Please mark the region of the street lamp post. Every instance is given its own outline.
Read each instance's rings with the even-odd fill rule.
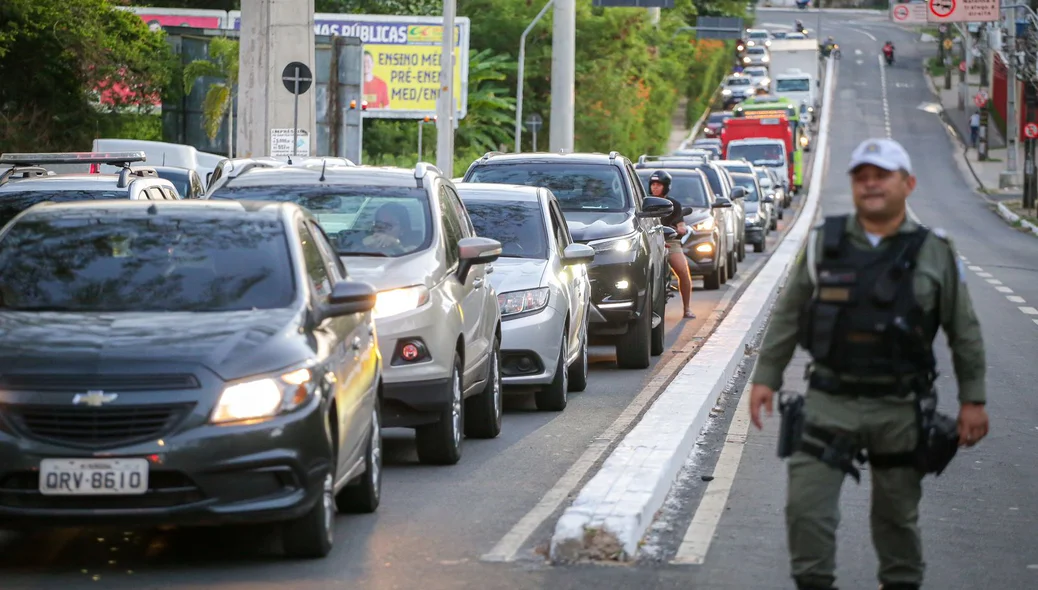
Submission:
[[[524,82],[525,61],[526,39],[528,35],[547,11],[555,2],[555,0],[549,0],[524,31],[521,36],[518,57],[517,86],[517,93],[515,123],[515,145],[514,149],[515,153],[521,153],[521,144]]]

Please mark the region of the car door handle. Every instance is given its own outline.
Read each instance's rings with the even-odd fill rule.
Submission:
[[[485,268],[485,272],[486,274],[490,274],[494,272],[494,266],[490,264],[487,264]]]
[[[473,288],[480,288],[483,286],[484,280],[483,278],[476,278],[474,279],[473,280]]]
[[[352,342],[352,346],[353,350],[355,350],[359,351],[361,347],[362,342],[360,337],[358,336],[354,338]]]

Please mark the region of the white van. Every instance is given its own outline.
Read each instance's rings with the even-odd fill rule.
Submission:
[[[92,152],[143,151],[148,159],[141,165],[148,166],[168,166],[195,170],[202,179],[206,178],[226,156],[202,152],[193,147],[188,145],[154,141],[127,139],[94,139]],[[118,168],[101,164],[100,173],[118,173]]]

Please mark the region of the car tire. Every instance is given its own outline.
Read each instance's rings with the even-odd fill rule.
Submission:
[[[655,296],[656,302],[654,306],[654,315],[658,315],[661,319],[660,323],[656,327],[652,328],[651,336],[650,351],[651,356],[658,356],[664,353],[665,347],[666,302],[666,298]]]
[[[372,411],[371,424],[368,441],[365,450],[365,471],[356,482],[342,489],[336,497],[336,504],[339,511],[345,513],[372,513],[376,511],[380,503],[382,484],[382,437],[379,401],[376,400],[375,407]]]
[[[282,531],[283,550],[288,557],[314,559],[326,557],[332,549],[334,536],[335,506],[333,473],[329,472],[324,477],[322,493],[311,509],[301,517],[284,523]]]
[[[416,427],[416,448],[419,461],[424,464],[447,465],[457,464],[462,454],[463,427],[465,410],[461,381],[461,360],[455,355],[451,377],[451,400],[441,411],[441,415],[436,423]]]
[[[484,390],[480,393],[465,400],[465,415],[464,426],[465,436],[482,439],[494,439],[501,433],[503,417],[503,395],[500,368],[500,339],[495,336],[491,355],[487,381]]]
[[[777,218],[772,218],[770,221],[770,230],[773,231],[777,230]]]
[[[784,218],[784,210],[783,208],[779,208],[778,211],[778,219],[781,220]]]
[[[763,239],[759,242],[754,244],[753,246],[754,252],[759,253],[764,251],[764,241]]]
[[[650,294],[643,298],[641,316],[631,323],[627,332],[616,342],[616,358],[618,367],[624,369],[643,369],[648,368],[651,362],[651,314],[652,310]]]
[[[721,284],[727,283],[728,275],[727,260],[723,260],[723,269],[720,269],[719,276],[719,280]]]
[[[581,392],[585,391],[588,383],[589,368],[588,331],[586,320],[581,335],[581,343],[580,352],[576,361],[568,367],[569,375],[569,392]],[[585,312],[585,318],[589,317]]]
[[[703,281],[704,281],[704,290],[715,290],[719,289],[722,283],[721,276],[727,272],[724,268],[720,266],[720,265],[708,274],[704,275]]]
[[[726,266],[728,278],[731,279],[735,277],[737,270],[737,264],[736,257],[735,253],[731,252],[726,255]]]
[[[552,383],[539,390],[535,394],[535,405],[539,411],[552,411],[556,412],[563,411],[566,407],[568,402],[569,374],[566,364],[568,345],[568,336],[564,333]]]
[[[738,245],[736,249],[737,259],[740,262],[744,261],[746,253],[745,252],[746,247],[745,236],[738,241]]]

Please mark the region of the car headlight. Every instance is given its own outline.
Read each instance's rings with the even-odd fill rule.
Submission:
[[[630,251],[634,249],[638,240],[638,233],[625,236],[598,241],[588,244],[598,253],[615,252],[622,253]]]
[[[762,62],[764,63],[768,63],[770,60],[769,56],[766,55],[762,57]]]
[[[373,315],[375,319],[393,316],[417,309],[429,301],[429,290],[423,285],[415,285],[407,287],[382,291],[377,294]]]
[[[272,417],[280,413],[291,411],[309,400],[316,388],[312,373],[308,368],[302,368],[275,376],[242,382],[227,386],[223,391],[212,413],[211,422],[216,424],[257,420]]]
[[[751,60],[750,57],[746,56],[748,57],[744,57],[743,60],[744,63],[750,63]]]
[[[722,95],[727,96],[731,95],[732,94],[732,90],[727,88],[724,88],[722,91]]]
[[[800,143],[802,147],[806,147],[808,145],[809,141],[808,137],[803,135],[802,135],[799,140]]]
[[[710,231],[714,228],[715,222],[714,217],[709,217],[696,223],[692,225],[693,231],[700,232]]]
[[[771,40],[768,40],[764,43],[766,47],[770,47],[772,43],[771,44]]]
[[[498,294],[498,301],[500,309],[500,313],[503,318],[510,316],[538,311],[546,307],[549,297],[549,287],[542,287],[533,289],[517,291],[506,292]]]

